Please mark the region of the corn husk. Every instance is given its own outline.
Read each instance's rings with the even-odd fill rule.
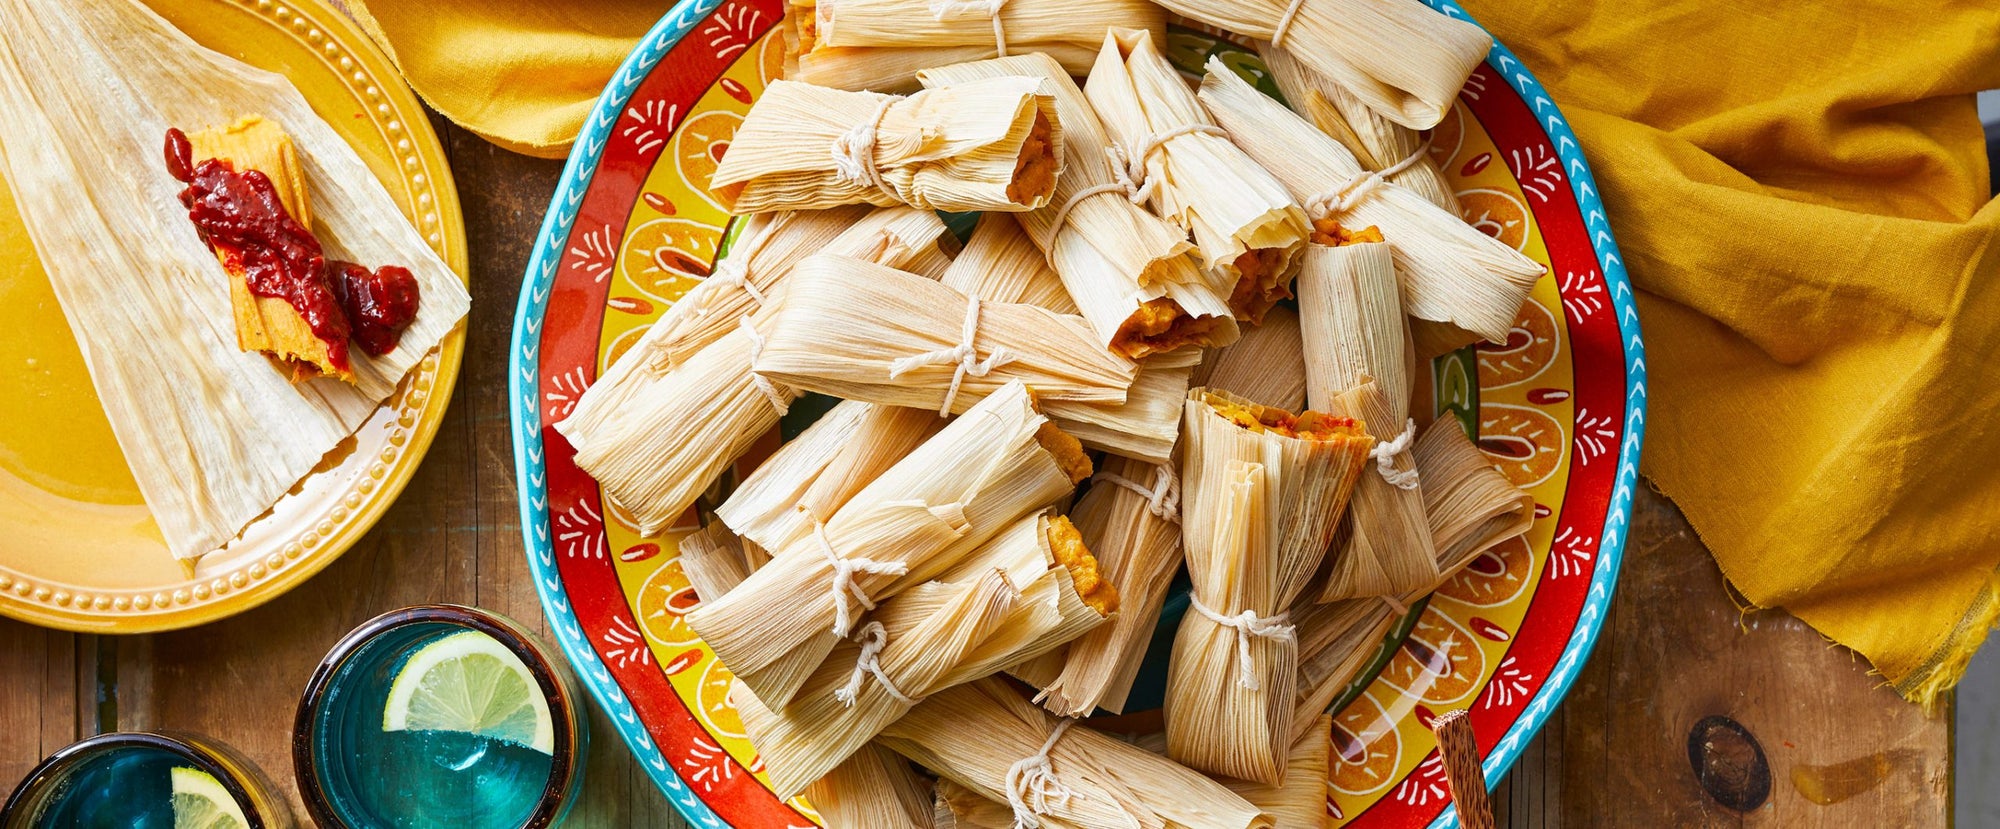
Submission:
[[[470,301],[462,282],[424,241],[368,167],[284,78],[204,48],[139,3],[122,0],[87,4],[24,0],[0,5],[0,162],[31,240],[71,326],[107,419],[169,551],[190,561],[223,546],[269,509],[348,437],[465,316]],[[395,264],[409,268],[420,284],[419,313],[394,350],[381,357],[352,354],[355,385],[318,380],[295,386],[260,354],[238,351],[232,320],[228,274],[200,239],[177,195],[182,187],[162,166],[164,131],[228,124],[245,113],[258,113],[290,134],[313,203],[311,219],[327,256],[375,266]]]
[[[766,764],[774,790],[788,798],[828,771],[912,707],[904,698],[920,699],[997,671],[1010,663],[1039,656],[1101,623],[1107,617],[1089,602],[1107,600],[1115,607],[1116,595],[1097,576],[1088,551],[1070,551],[1071,563],[1061,562],[1052,542],[1052,516],[1039,513],[1020,520],[937,580],[918,586],[882,603],[870,616],[870,625],[880,624],[879,653],[871,657],[882,676],[863,675],[857,687],[853,680],[864,646],[853,641],[840,643],[788,704],[774,711],[749,692],[734,695],[744,726]]]
[[[1029,54],[923,70],[918,77],[929,88],[947,88],[992,78],[1022,75],[1043,79],[1053,94],[1066,137],[1064,168],[1048,206],[1017,217],[1058,274],[1102,345],[1134,359],[1188,345],[1219,346],[1235,341],[1239,332],[1227,302],[1230,286],[1186,255],[1193,249],[1184,231],[1147,212],[1120,192],[1108,192],[1077,199],[1079,192],[1117,184],[1108,137],[1083,94],[1058,63],[1045,55]],[[1067,215],[1061,209],[1076,198]]]
[[[1341,84],[1383,117],[1412,129],[1429,129],[1443,119],[1465,82],[1493,45],[1492,37],[1476,24],[1436,13],[1412,0],[1203,0],[1161,0],[1167,9],[1198,21],[1291,50],[1309,67]],[[1288,7],[1297,6],[1282,38],[1278,36]]]
[[[1034,305],[1059,314],[1074,315],[1079,313],[1057,274],[1051,269],[1040,251],[1012,217],[985,213],[979,220],[964,247],[939,281],[953,289],[991,301]]]
[[[1494,342],[1503,341],[1522,303],[1544,268],[1508,245],[1467,225],[1458,215],[1447,212],[1406,188],[1370,176],[1353,154],[1276,101],[1254,89],[1217,60],[1211,59],[1198,96],[1238,146],[1276,175],[1311,214],[1325,209],[1314,205],[1347,189],[1347,196],[1330,201],[1352,203],[1325,216],[1348,228],[1378,227],[1392,248],[1405,313],[1420,319],[1447,322]]]
[[[813,526],[810,515],[831,515],[864,487],[943,427],[946,422],[931,411],[851,401],[842,401],[767,459],[717,508],[717,516],[733,530],[767,550],[781,549],[807,537]]]
[[[1187,402],[1182,465],[1184,488],[1183,533],[1194,602],[1224,618],[1249,613],[1272,627],[1262,632],[1223,625],[1198,608],[1184,617],[1175,639],[1164,709],[1170,757],[1212,774],[1268,783],[1281,781],[1294,713],[1297,647],[1283,612],[1317,571],[1373,443],[1359,422],[1308,411],[1295,418],[1314,437],[1292,437],[1261,425],[1253,429],[1239,423],[1273,424],[1293,418],[1290,414],[1208,389],[1196,389]]]
[[[1300,736],[1290,742],[1284,780],[1278,786],[1228,778],[1215,778],[1217,782],[1275,819],[1275,825],[1288,828],[1323,827],[1327,819],[1326,792],[1331,754],[1332,717],[1321,712],[1301,718]],[[1164,732],[1153,732],[1132,736],[1131,743],[1155,754],[1165,754],[1167,742]],[[1009,829],[1004,823],[995,829]]]
[[[1429,144],[1418,132],[1381,116],[1336,82],[1309,67],[1291,51],[1262,42],[1258,50],[1284,98],[1324,132],[1347,148],[1367,170],[1379,172],[1401,166],[1400,170],[1384,175],[1387,180],[1410,189],[1453,215],[1461,215],[1459,201],[1429,152]]]
[[[816,536],[773,551],[772,560],[737,588],[689,613],[687,621],[766,705],[784,706],[843,636],[850,634],[864,607],[935,577],[1022,516],[1064,497],[1090,469],[1080,447],[1039,414],[1026,387],[1015,383],[982,401],[885,472],[825,520],[825,544],[844,560],[864,558],[883,565],[908,568],[903,574],[856,572],[852,583],[866,601],[834,592],[834,570]],[[847,606],[848,626],[836,630],[837,608]]]
[[[807,787],[804,792],[827,829],[936,829],[933,818],[934,802],[931,783],[917,774],[905,758],[879,746],[865,745],[827,774]]]
[[[1402,614],[1394,605],[1407,606],[1440,587],[1480,553],[1525,533],[1533,521],[1533,497],[1513,486],[1467,437],[1456,421],[1441,418],[1425,430],[1412,450],[1419,472],[1432,484],[1424,489],[1425,513],[1435,544],[1439,575],[1433,583],[1400,593],[1391,600],[1353,599],[1298,608],[1294,613],[1300,645],[1299,721],[1326,711],[1336,695],[1366,667],[1380,642]]]
[[[983,3],[928,0],[822,0],[794,3],[794,40],[798,45],[798,80],[836,88],[899,91],[916,88],[915,76],[921,69],[996,57],[997,35],[1004,35],[1008,54],[1045,53],[1058,60],[1071,75],[1087,74],[1103,31],[1112,27],[1147,30],[1165,36],[1166,12],[1146,0],[1012,0],[998,7],[999,31]]]
[[[677,553],[683,572],[698,598],[720,597],[747,578],[762,562],[752,562],[742,540],[720,521],[712,521],[700,530],[683,537],[677,543]]]
[[[1424,591],[1434,590],[1477,555],[1506,540],[1526,533],[1534,521],[1534,497],[1512,484],[1472,442],[1454,419],[1440,418],[1423,432],[1412,451],[1420,471],[1431,483],[1425,488],[1424,499],[1436,548],[1440,577]]]
[[[1064,129],[1046,86],[1035,78],[1005,77],[939,90],[925,90],[904,98],[869,92],[850,92],[785,80],[771,82],[738,129],[710,182],[710,191],[730,213],[822,208],[862,202],[884,206],[899,204],[949,211],[1023,211],[1047,205],[1063,163]]]
[[[1177,477],[1171,468],[1112,456],[1104,461],[1100,474],[1069,514],[1105,578],[1116,588],[1123,609],[1110,623],[1092,630],[1060,651],[1012,671],[1018,677],[1042,689],[1036,700],[1057,716],[1082,717],[1099,708],[1121,713],[1158,620],[1168,587],[1181,559]],[[1112,481],[1112,475],[1155,493],[1152,497]]]
[[[1384,243],[1362,243],[1333,247],[1316,245],[1307,254],[1298,286],[1308,374],[1308,399],[1313,408],[1363,418],[1381,442],[1395,442],[1404,430],[1414,428],[1410,410],[1412,354],[1398,297],[1391,253]],[[1333,569],[1319,600],[1324,601],[1366,596],[1392,596],[1433,583],[1438,576],[1434,544],[1425,518],[1422,480],[1408,451],[1389,456],[1390,467],[1362,477],[1350,506],[1351,528],[1334,556]]]
[[[755,368],[759,374],[788,386],[871,403],[961,412],[1009,382],[1019,379],[1035,389],[1038,399],[1122,404],[1138,370],[1136,363],[1101,349],[1080,317],[1059,315],[1032,305],[980,301],[940,283],[864,261],[833,256],[813,256],[796,266],[769,329]],[[926,362],[925,356],[945,354],[968,343],[976,352],[963,359],[946,356]],[[976,313],[968,337],[968,313]]]
[[[1208,352],[1204,357],[1205,372],[1197,371],[1195,384],[1219,389],[1259,404],[1292,410],[1306,407],[1306,366],[1299,313],[1280,305],[1272,309],[1262,325],[1247,330],[1238,342],[1230,346]]]
[[[1039,813],[1026,815],[1048,829],[1086,829],[1090,827],[1162,827],[1166,829],[1245,829],[1274,826],[1270,817],[1214,781],[1152,753],[1079,725],[1069,726],[1046,750],[1052,790],[1067,789],[1068,798],[1048,798]],[[1009,826],[1016,817],[1008,807],[1009,771],[1017,762],[1042,754],[1059,722],[998,680],[984,679],[934,695],[884,731],[878,742],[942,776],[938,792],[961,826]]]
[[[1228,302],[1237,319],[1258,325],[1276,301],[1289,297],[1297,253],[1305,246],[1309,229],[1305,216],[1281,183],[1223,136],[1182,130],[1207,128],[1219,131],[1178,72],[1157,49],[1152,33],[1117,29],[1104,33],[1103,46],[1083,90],[1102,124],[1122,154],[1134,180],[1144,180],[1154,212],[1192,234],[1202,265],[1232,286]]]
[[[576,450],[576,463],[637,520],[642,535],[656,535],[672,524],[719,475],[777,422],[797,390],[774,385],[768,395],[750,371],[759,340],[741,327],[746,317],[769,313],[744,289],[709,281],[678,303],[580,397],[572,413],[554,426]],[[945,228],[933,212],[894,208],[860,214],[844,211],[780,214],[745,231],[752,234],[739,255],[747,257],[745,280],[767,296],[778,291],[795,264],[815,247],[842,254],[880,257],[893,263],[924,255]],[[861,218],[827,238],[831,224],[853,215]]]

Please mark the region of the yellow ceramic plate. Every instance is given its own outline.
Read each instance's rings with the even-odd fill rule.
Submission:
[[[409,480],[444,415],[463,352],[463,326],[451,333],[386,403],[310,475],[231,544],[202,558],[192,572],[170,555],[116,445],[71,332],[23,228],[12,196],[0,182],[0,390],[0,559],[0,613],[39,624],[82,631],[131,633],[190,626],[246,610],[296,585],[348,549],[376,520]],[[316,110],[358,153],[444,260],[461,276],[466,270],[464,230],[447,163],[422,108],[386,59],[348,19],[317,0],[147,0],[157,11],[200,43],[291,79]]]

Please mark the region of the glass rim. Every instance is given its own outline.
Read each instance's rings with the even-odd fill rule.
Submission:
[[[242,809],[251,829],[263,829],[290,825],[288,820],[274,821],[263,813],[262,804],[276,797],[260,797],[253,787],[269,788],[268,784],[255,780],[245,782],[244,776],[254,773],[254,769],[219,742],[192,734],[172,731],[115,731],[89,736],[58,749],[40,762],[15,788],[0,809],[0,826],[10,826],[22,816],[16,809],[26,809],[59,785],[83,762],[93,756],[111,750],[141,748],[161,750],[181,758],[218,781]]]
[[[549,829],[561,815],[573,784],[580,778],[583,755],[578,725],[579,702],[563,665],[551,659],[529,632],[501,614],[456,604],[422,604],[389,611],[358,625],[341,638],[320,661],[299,700],[292,736],[292,758],[297,787],[308,813],[318,825],[336,827],[351,826],[335,810],[315,771],[314,724],[319,718],[334,676],[361,647],[389,631],[421,624],[442,624],[472,629],[490,636],[517,655],[533,675],[550,707],[555,739],[551,770],[534,810],[516,829]]]

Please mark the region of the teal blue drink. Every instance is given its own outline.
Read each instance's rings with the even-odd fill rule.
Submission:
[[[517,626],[504,618],[465,608],[434,606],[392,612],[351,632],[323,662],[301,704],[294,751],[304,801],[322,825],[392,829],[509,829],[552,826],[562,819],[580,785],[584,726],[565,673]]]
[[[219,745],[199,738],[134,732],[100,735],[59,750],[27,776],[0,811],[0,827],[7,829],[266,829],[291,826],[285,807],[270,795],[270,786],[248,763]]]

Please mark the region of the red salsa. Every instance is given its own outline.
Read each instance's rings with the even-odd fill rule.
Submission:
[[[345,371],[349,364],[347,349],[350,340],[371,356],[379,356],[392,350],[416,313],[419,289],[411,272],[393,264],[372,272],[355,263],[326,259],[318,240],[285,209],[266,173],[256,170],[237,171],[227,160],[211,159],[192,164],[190,146],[183,132],[169,128],[166,138],[166,162],[169,173],[188,185],[179,196],[203,240],[224,259],[233,272],[241,272],[253,295],[284,299],[327,346],[332,366]]]

